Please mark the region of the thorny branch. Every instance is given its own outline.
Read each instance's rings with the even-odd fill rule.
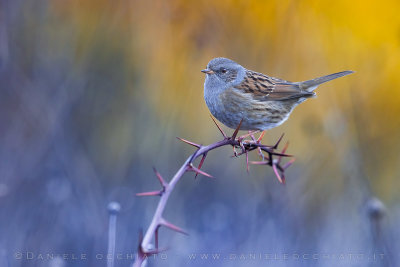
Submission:
[[[265,132],[262,132],[257,140],[254,135],[259,131],[254,131],[242,136],[237,137],[242,122],[241,121],[231,137],[228,137],[212,116],[211,117],[224,138],[215,143],[205,146],[197,144],[182,138],[177,138],[181,141],[197,148],[197,149],[185,162],[170,181],[168,184],[156,169],[153,169],[161,185],[161,190],[135,194],[138,196],[160,196],[159,202],[152,220],[144,236],[140,233],[137,256],[133,266],[140,267],[147,258],[152,255],[157,254],[165,250],[158,247],[158,232],[160,227],[163,226],[180,233],[187,234],[184,230],[167,221],[163,216],[163,212],[167,203],[168,199],[176,184],[186,172],[196,172],[196,178],[198,174],[212,178],[211,175],[201,170],[201,168],[207,156],[208,152],[217,148],[228,145],[232,146],[234,151],[234,157],[238,157],[245,154],[246,160],[247,170],[249,170],[249,163],[259,165],[268,165],[272,167],[275,174],[280,183],[285,183],[284,171],[294,162],[294,158],[282,166],[281,161],[282,157],[293,157],[285,153],[289,144],[285,145],[281,152],[276,151],[283,137],[283,134],[278,140],[275,145],[271,146],[263,145],[261,142]],[[261,161],[249,162],[248,153],[256,149],[262,160]],[[194,160],[202,155],[198,168],[193,165]],[[154,236],[154,249],[150,244]],[[240,153],[235,150],[240,148]]]

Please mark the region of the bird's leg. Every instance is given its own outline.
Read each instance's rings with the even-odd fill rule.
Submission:
[[[258,149],[258,154],[259,154],[263,162],[264,160],[265,162],[265,156],[262,151],[260,147],[258,147],[257,151]]]
[[[257,144],[260,144],[263,137],[264,137],[265,133],[265,131],[262,131],[258,139],[256,140],[254,136],[255,135],[251,135],[252,140]],[[263,162],[265,160],[265,156],[262,151],[260,147],[257,148],[258,152],[258,153],[262,159]]]
[[[238,138],[239,143],[239,147],[240,146],[242,150],[242,154],[246,152],[246,150],[244,146],[244,141],[246,141],[240,138]]]
[[[233,149],[233,151],[234,157],[238,157],[238,154],[236,150],[234,145],[232,145]]]
[[[234,156],[237,157],[242,154],[246,153],[246,148],[245,150],[244,144],[246,140],[243,140],[243,137],[241,136],[237,138],[237,140],[239,144],[240,145],[236,146],[233,145]],[[240,154],[238,154],[235,148],[237,147],[240,147],[242,151]]]
[[[242,124],[243,120],[243,117],[240,122],[234,132],[230,138],[231,140],[235,141],[238,133]],[[235,149],[235,145],[231,145],[233,146],[234,156],[237,157],[238,155]],[[242,139],[240,137],[236,140],[238,140],[240,146]]]

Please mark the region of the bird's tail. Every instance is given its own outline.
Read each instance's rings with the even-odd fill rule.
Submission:
[[[299,87],[303,90],[310,92],[314,91],[320,84],[330,81],[334,79],[348,75],[354,72],[352,71],[344,71],[340,72],[324,76],[320,77],[314,79],[301,82],[298,83]]]

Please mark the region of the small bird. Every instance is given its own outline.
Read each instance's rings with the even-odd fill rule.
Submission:
[[[214,58],[208,64],[206,69],[201,71],[206,74],[204,86],[204,96],[206,104],[214,117],[230,128],[236,128],[242,120],[241,130],[257,130],[264,131],[278,126],[287,120],[294,108],[308,98],[316,96],[314,90],[321,84],[346,75],[353,73],[353,71],[344,71],[301,82],[291,82],[277,78],[272,77],[246,69],[239,64],[227,58]]]

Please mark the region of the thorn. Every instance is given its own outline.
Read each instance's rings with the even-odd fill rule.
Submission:
[[[282,177],[281,175],[282,183],[283,184],[285,185],[286,183],[286,181],[284,173],[282,171]]]
[[[254,130],[256,131],[249,131],[248,133],[241,136],[240,135],[240,139],[244,140],[243,139],[250,136],[253,140],[254,141],[255,141],[254,136],[255,133],[259,132],[259,130]]]
[[[156,191],[146,192],[140,193],[136,193],[136,196],[161,196],[163,192],[163,190],[161,191]]]
[[[160,220],[160,225],[162,225],[172,230],[183,234],[188,235],[188,233],[181,228],[169,222],[162,218]]]
[[[281,152],[281,153],[285,153],[288,147],[289,143],[290,142],[287,142]]]
[[[293,158],[282,167],[284,170],[291,166],[295,161],[295,158]]]
[[[240,129],[241,125],[243,121],[243,118],[242,118],[239,124],[233,134],[231,138],[232,140],[236,140],[235,139]]]
[[[154,171],[162,187],[162,190],[139,193],[136,193],[136,196],[161,196],[164,192],[166,188],[168,185],[162,177],[160,173],[153,167],[153,171]]]
[[[198,166],[198,170],[200,170],[204,162],[207,155],[207,153],[204,153],[200,162]],[[196,173],[195,178],[197,178],[198,174],[199,173]]]
[[[280,183],[284,184],[284,181],[281,177],[277,168],[275,164],[272,164],[273,169],[275,174],[277,178]]]
[[[280,153],[285,154],[286,151],[288,147],[289,143],[290,142],[287,142],[284,147]],[[283,156],[278,156],[278,158],[277,163],[280,164],[282,157]]]
[[[269,165],[269,161],[251,161],[250,164],[257,165]]]
[[[260,143],[264,136],[266,131],[262,131],[258,139],[257,138],[257,143]]]
[[[293,157],[293,155],[280,153],[279,152],[275,152],[268,147],[263,146],[259,147],[262,148],[260,149],[268,153],[269,154],[278,156],[287,157]]]
[[[271,148],[276,149],[277,149],[277,148],[281,141],[284,135],[284,133],[282,133],[282,134],[275,145]]]
[[[164,188],[167,184],[161,175],[156,169],[157,168],[153,167],[153,171],[154,171],[160,183]]]
[[[293,155],[280,153],[278,152],[271,152],[272,155],[274,155],[282,157],[293,157]]]
[[[216,121],[212,115],[210,115],[210,116],[217,127],[225,139],[229,138],[227,136],[219,125]]]
[[[183,142],[193,146],[199,148],[202,146],[198,144],[197,144],[182,138],[178,137],[176,137],[177,139]]]
[[[202,175],[206,176],[210,178],[212,178],[214,177],[209,174],[195,167],[191,164],[190,165],[188,169],[190,171],[192,171]]]

